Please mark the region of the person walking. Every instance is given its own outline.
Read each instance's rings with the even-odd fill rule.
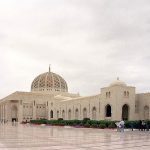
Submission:
[[[120,124],[120,128],[121,130],[119,131],[124,132],[125,123],[124,120],[121,120],[119,124]]]
[[[120,122],[117,122],[115,123],[117,127],[117,132],[121,132],[120,127],[121,129]]]

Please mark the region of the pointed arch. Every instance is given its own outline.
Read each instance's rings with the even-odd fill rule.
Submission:
[[[129,91],[127,91],[127,97],[129,97]]]
[[[57,111],[57,120],[59,117],[59,111]]]
[[[145,105],[147,106],[144,106],[144,119],[147,120],[149,119],[149,106]]]
[[[75,113],[75,119],[78,120],[79,118],[79,112],[78,108],[76,108]]]
[[[83,110],[83,119],[86,118],[87,118],[87,109],[85,107]]]
[[[65,119],[65,110],[62,111],[62,117],[64,121]]]
[[[50,113],[50,117],[52,120],[53,116],[53,110],[51,110]]]
[[[68,120],[71,120],[71,109],[69,109],[68,112]]]
[[[95,105],[92,109],[92,120],[96,120],[96,108]]]
[[[126,97],[126,91],[124,91],[124,97]]]
[[[125,120],[129,120],[129,105],[128,104],[124,104],[122,107],[122,119]]]
[[[107,104],[105,107],[105,116],[107,117],[111,117],[112,116],[112,112],[110,104]]]

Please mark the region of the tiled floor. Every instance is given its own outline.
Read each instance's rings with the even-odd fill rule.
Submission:
[[[150,150],[150,131],[126,131],[123,133],[119,133],[114,130],[110,130],[90,129],[72,128],[44,126],[21,125],[14,126],[10,125],[0,125],[0,150],[55,150],[116,150],[116,149],[120,150],[124,149],[125,150]]]

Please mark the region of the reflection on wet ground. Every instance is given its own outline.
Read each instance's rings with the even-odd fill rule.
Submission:
[[[115,130],[89,129],[83,128],[55,127],[49,126],[25,125],[21,125],[13,126],[9,124],[5,125],[0,125],[0,150],[55,150],[112,150],[116,149],[135,150],[133,149],[140,150],[149,150],[150,148],[150,131],[125,131],[124,133],[116,132]]]

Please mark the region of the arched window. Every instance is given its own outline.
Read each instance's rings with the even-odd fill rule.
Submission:
[[[111,96],[111,92],[109,91],[110,92],[106,92],[106,98],[110,98]]]
[[[68,120],[71,120],[71,109],[69,109],[68,114]]]
[[[149,120],[149,106],[145,106],[144,109],[144,118],[145,120]]]
[[[50,118],[53,118],[53,111],[51,109],[50,114]]]
[[[78,120],[79,118],[79,112],[77,108],[75,111],[75,119]]]
[[[111,96],[111,92],[109,92],[109,99]]]
[[[108,105],[106,105],[105,109],[105,113],[106,117],[111,117],[111,113],[112,115],[111,111],[111,107],[108,103]]]
[[[122,108],[122,119],[124,120],[128,120],[129,118],[129,106],[126,104],[124,104]]]
[[[63,109],[62,113],[62,117],[64,121],[65,119],[65,111]]]
[[[126,91],[124,91],[124,97],[126,97]]]
[[[86,118],[87,118],[87,109],[85,107],[83,110],[83,119]]]
[[[127,97],[129,97],[129,91],[127,91]]]
[[[57,120],[59,117],[59,111],[57,111]]]
[[[92,112],[92,120],[96,120],[96,107],[93,107]]]

